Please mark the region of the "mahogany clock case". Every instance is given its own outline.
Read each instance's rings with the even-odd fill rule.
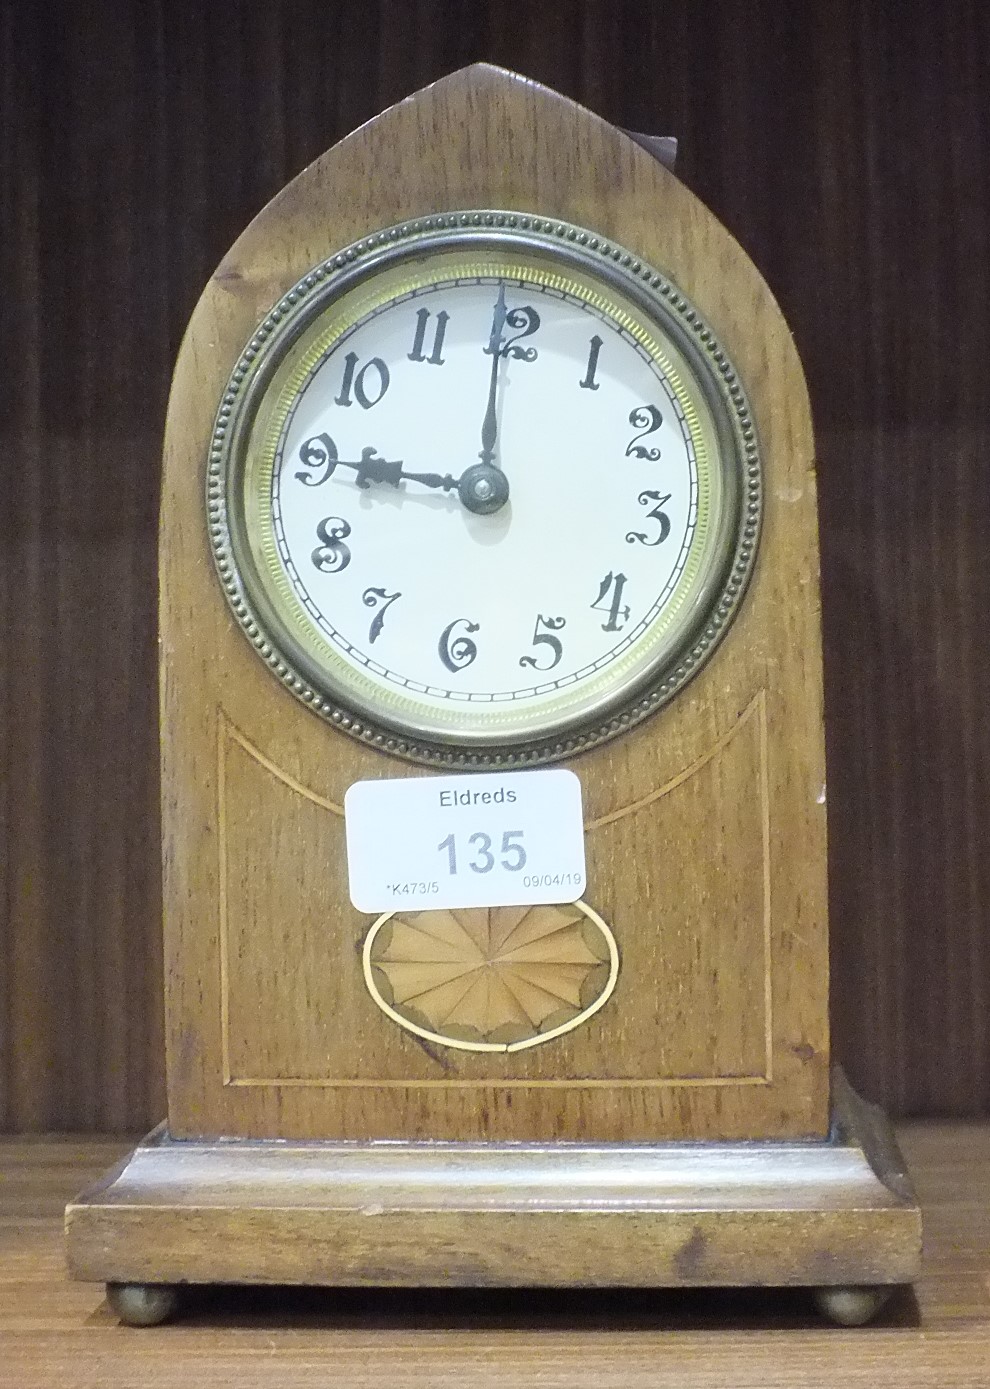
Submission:
[[[513,1203],[499,1196],[498,1158],[506,1142],[534,1146],[528,1178],[540,1188],[540,1144],[619,1145],[654,1156],[653,1176],[618,1226],[604,1281],[887,1283],[911,1278],[921,1238],[916,1207],[882,1121],[837,1091],[834,1121],[828,1033],[828,949],[818,576],[813,440],[803,376],[789,332],[766,286],[734,240],[669,172],[621,132],[548,90],[483,65],[458,73],[385,112],[311,165],[258,216],[222,262],[193,315],[176,370],[167,428],[161,535],[162,747],[169,1132],[140,1151],[120,1179],[69,1208],[69,1259],[78,1276],[149,1282],[213,1277],[414,1282],[424,1278],[424,1226],[395,1174],[339,1173],[359,1209],[368,1183],[384,1181],[389,1275],[364,1242],[335,1226],[349,1253],[326,1263],[309,1242],[325,1179],[348,1144],[398,1139],[415,1163],[422,1143],[477,1153],[464,1208],[448,1202],[433,1235],[453,1242],[452,1281],[587,1281],[573,1236],[560,1234],[558,1272],[510,1240],[501,1259],[481,1254],[489,1230],[505,1231]],[[493,208],[588,226],[666,273],[714,331],[747,389],[767,483],[758,561],[742,608],[712,659],[660,713],[570,761],[584,788],[590,904],[614,932],[622,955],[617,988],[594,1021],[541,1048],[493,1058],[429,1051],[386,1021],[369,998],[357,959],[368,924],[347,901],[341,805],[355,780],[417,773],[414,768],[328,726],[278,683],[238,628],[214,575],[204,516],[205,472],[216,411],[238,355],[265,314],[311,268],[382,227],[463,208]],[[701,1172],[691,1220],[670,1215],[669,1163],[679,1144],[709,1145],[736,1172],[743,1140],[756,1143],[766,1164],[748,1178]],[[549,1229],[570,1229],[575,1212],[612,1207],[614,1174],[593,1155],[588,1199],[547,1187]],[[169,1151],[200,1152],[222,1137],[235,1166],[243,1160],[244,1204],[219,1193],[218,1172],[192,1164],[185,1189]],[[209,1254],[174,1205],[200,1207],[214,1237]],[[273,1195],[280,1191],[270,1222],[251,1215]],[[702,1221],[706,1253],[688,1258]],[[137,1209],[151,1199],[161,1214],[148,1221]]]
[[[743,252],[671,174],[620,132],[546,90],[482,67],[441,82],[362,128],[305,171],[259,215],[227,255],[193,315],[176,369],[166,433],[161,542],[164,906],[168,984],[166,1011],[170,1132],[176,1137],[622,1139],[823,1137],[829,1130],[824,776],[812,438],[803,378],[790,336],[768,291]],[[343,794],[354,780],[414,773],[376,748],[337,734],[281,689],[235,623],[213,572],[204,517],[205,471],[219,402],[242,349],[270,307],[314,266],[380,228],[461,206],[526,210],[593,228],[661,266],[713,327],[746,385],[769,479],[758,565],[742,608],[715,657],[662,713],[573,763],[584,789],[590,905],[608,921],[624,952],[618,990],[596,1025],[500,1065],[468,1054],[433,1058],[398,1029],[384,1028],[357,968],[328,967],[328,944],[352,960],[369,924],[351,907],[344,885]]]

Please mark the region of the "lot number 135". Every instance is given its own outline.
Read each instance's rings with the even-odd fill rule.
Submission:
[[[496,866],[496,856],[492,851],[492,838],[481,831],[468,836],[468,844],[474,856],[468,859],[467,866],[475,873],[482,874],[490,872]],[[522,843],[523,831],[505,831],[502,836],[499,862],[502,868],[511,872],[519,872],[527,863],[527,855]],[[455,834],[451,833],[437,845],[438,852],[447,851],[449,873],[455,876],[458,872],[458,860]]]

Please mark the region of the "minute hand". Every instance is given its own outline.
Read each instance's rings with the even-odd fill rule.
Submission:
[[[489,345],[487,351],[491,353],[492,361],[488,402],[481,433],[482,448],[479,454],[482,463],[490,467],[497,467],[495,460],[495,447],[497,434],[496,399],[499,363],[502,355],[502,338],[506,317],[505,285],[501,283],[494,313]]]

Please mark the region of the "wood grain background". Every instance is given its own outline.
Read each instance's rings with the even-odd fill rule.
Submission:
[[[990,1109],[990,854],[984,848],[990,721],[984,692],[990,684],[990,445],[988,365],[990,246],[990,12],[982,0],[803,3],[799,0],[368,0],[63,2],[56,6],[0,6],[0,1130],[145,1128],[164,1113],[158,851],[154,577],[160,438],[171,367],[185,322],[211,270],[252,215],[299,169],[355,125],[444,72],[485,57],[559,88],[621,126],[680,137],[679,173],[744,244],[775,290],[804,358],[818,428],[828,731],[835,1048],[863,1093],[900,1113],[974,1115]]]

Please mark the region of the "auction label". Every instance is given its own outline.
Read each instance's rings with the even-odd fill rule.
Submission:
[[[576,774],[563,768],[505,773],[408,778],[356,782],[347,790],[344,803],[350,899],[359,912],[376,913],[392,910],[484,907],[573,902],[583,895],[586,877],[581,787]]]

